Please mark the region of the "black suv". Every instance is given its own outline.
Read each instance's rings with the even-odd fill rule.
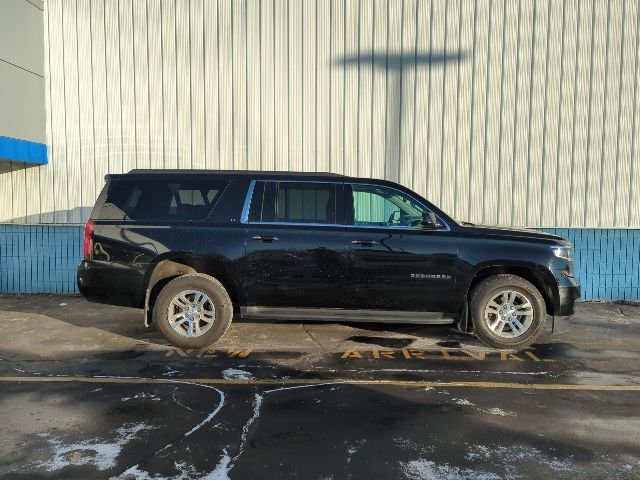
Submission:
[[[244,318],[405,323],[455,324],[464,332],[471,332],[488,345],[500,348],[520,348],[535,341],[550,314],[554,332],[567,325],[580,290],[573,272],[572,245],[563,238],[535,231],[485,227],[456,221],[416,193],[393,182],[322,173],[226,171],[134,170],[127,174],[109,175],[84,231],[84,259],[78,267],[78,286],[83,295],[91,301],[145,308],[145,324],[154,322],[172,344],[187,348],[201,348],[219,340],[230,326],[234,312]]]

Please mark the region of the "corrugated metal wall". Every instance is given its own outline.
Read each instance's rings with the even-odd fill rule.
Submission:
[[[77,223],[85,220],[106,174],[137,168],[211,168],[316,170],[393,179],[417,190],[458,218],[505,225],[599,227],[639,227],[640,69],[640,9],[638,0],[316,0],[47,0],[45,22],[50,165],[0,173],[0,221]]]

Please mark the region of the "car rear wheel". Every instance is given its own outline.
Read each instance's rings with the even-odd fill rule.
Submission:
[[[521,348],[531,344],[537,339],[543,328],[546,318],[546,311],[544,299],[536,287],[528,281],[518,276],[505,274],[490,277],[480,282],[473,290],[470,300],[470,307],[476,336],[484,343],[494,348]]]
[[[167,340],[175,346],[192,349],[206,347],[218,341],[226,332],[231,324],[233,313],[232,303],[226,290],[220,282],[211,276],[202,274],[188,274],[176,278],[168,283],[160,292],[155,303],[153,313],[154,321]]]

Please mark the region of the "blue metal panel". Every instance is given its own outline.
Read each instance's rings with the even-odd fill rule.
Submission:
[[[77,293],[75,281],[76,268],[81,256],[83,227],[75,225],[28,225],[0,224],[0,293]],[[586,229],[544,229],[548,232],[563,236],[572,242],[575,250],[576,272],[582,285],[582,300],[640,300],[640,230]]]
[[[582,286],[582,300],[639,300],[640,280],[640,230],[636,229],[544,229],[544,231],[565,237],[574,244],[576,263],[576,270]]]
[[[75,282],[76,267],[80,259],[83,227],[74,225],[22,225],[0,224],[0,293],[77,293]]]
[[[47,164],[47,149],[45,144],[23,140],[13,138],[4,136],[0,136],[0,160],[6,160],[15,162],[19,162],[35,164]]]

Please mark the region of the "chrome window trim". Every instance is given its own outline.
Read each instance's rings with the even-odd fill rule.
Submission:
[[[255,185],[258,181],[266,183],[297,183],[322,184],[343,185],[345,181],[324,181],[302,180],[289,180],[267,179],[262,179],[258,180],[252,180],[245,201],[241,217],[241,224],[262,225],[278,225],[313,226],[336,227],[344,227],[347,225],[334,223],[308,223],[286,222],[248,222],[249,210]]]
[[[412,199],[416,203],[424,207],[428,211],[432,212],[438,219],[445,228],[432,229],[428,231],[442,231],[446,232],[451,230],[449,225],[440,216],[430,208],[425,205],[419,200],[403,191],[391,186],[369,183],[351,183],[347,182],[353,189],[353,185],[361,185],[380,188],[385,188],[393,190]],[[358,225],[354,224],[349,226],[360,228],[370,228],[393,229],[404,229],[413,231],[413,227],[399,226],[364,226]],[[355,221],[355,211],[354,213],[354,223]]]
[[[351,225],[344,225],[347,227],[367,229],[384,229],[403,230],[409,232],[421,231],[426,232],[446,232],[450,231],[450,227],[436,214],[436,216],[440,221],[446,228],[430,229],[423,229],[418,227],[396,226],[380,226],[358,225],[355,224]]]
[[[240,221],[244,224],[248,223],[248,218],[250,205],[252,200],[253,194],[255,188],[256,180],[252,180],[250,184],[246,195],[245,200],[242,211]]]
[[[407,196],[426,209],[434,213],[444,228],[428,230],[427,231],[447,232],[451,230],[449,225],[440,216],[414,197],[394,187],[384,185],[369,183],[356,183],[341,181],[331,181],[327,180],[317,181],[311,180],[265,179],[251,181],[242,211],[241,220],[241,224],[249,224],[248,220],[249,210],[256,182],[259,181],[266,183],[300,183],[346,185],[347,184],[353,187],[353,185],[361,185],[382,188],[387,188]],[[350,225],[346,224],[308,223],[284,222],[263,222],[251,222],[250,225],[274,225],[297,226],[330,227],[350,227],[368,229],[384,229],[405,230],[409,232],[414,232],[420,230],[416,227],[398,226],[369,226],[352,224]]]
[[[307,223],[285,222],[252,222],[248,225],[271,225],[275,226],[279,225],[292,226],[306,226],[319,227],[317,226],[326,227],[346,227],[348,226],[343,224],[329,223]]]
[[[284,179],[280,180],[276,179],[262,179],[258,180],[267,183],[302,183],[325,184],[329,184],[340,185],[346,183],[343,181],[317,180],[294,180]]]

